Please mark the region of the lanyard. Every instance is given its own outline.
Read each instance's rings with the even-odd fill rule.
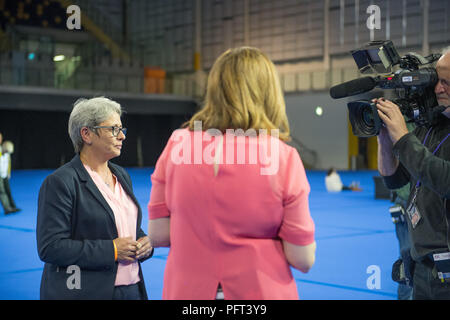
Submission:
[[[440,147],[443,143],[450,135],[449,133],[439,144],[433,152],[432,154],[435,155],[435,154]],[[427,133],[424,139],[423,144],[424,146],[425,144],[425,143],[432,129],[432,127],[431,126]],[[420,184],[420,179],[418,182],[417,180],[416,188],[418,188]]]

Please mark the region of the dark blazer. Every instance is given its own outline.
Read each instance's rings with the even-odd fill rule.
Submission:
[[[42,275],[40,293],[41,299],[112,299],[118,264],[114,259],[114,248],[113,241],[118,235],[113,212],[84,167],[78,154],[70,162],[59,168],[44,180],[39,193],[37,223],[37,243],[39,258],[46,263]],[[137,239],[146,235],[140,227],[142,219],[141,209],[133,193],[131,180],[127,172],[121,167],[110,162],[109,167],[120,183],[123,188],[135,203],[138,208],[138,215],[136,229]],[[143,275],[140,263],[150,257],[139,261],[140,290],[143,297],[147,299]],[[78,279],[75,271],[80,270]]]

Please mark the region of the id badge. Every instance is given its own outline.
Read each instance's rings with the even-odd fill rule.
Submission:
[[[409,218],[411,222],[412,227],[415,228],[421,218],[421,215],[416,205],[416,199],[418,191],[418,189],[416,186],[415,191],[415,192],[408,207],[406,211]]]

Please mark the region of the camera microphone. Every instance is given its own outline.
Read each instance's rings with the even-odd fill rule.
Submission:
[[[356,79],[331,87],[330,91],[330,95],[333,99],[337,99],[345,97],[351,96],[370,91],[376,87],[379,81],[375,78],[371,77],[364,77]]]

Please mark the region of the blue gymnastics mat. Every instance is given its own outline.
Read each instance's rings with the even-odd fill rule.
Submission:
[[[327,193],[324,185],[325,171],[308,171],[307,175],[311,186],[310,203],[310,210],[316,226],[316,238],[317,244],[316,263],[307,275],[293,269],[297,284],[300,298],[307,300],[395,300],[397,296],[397,284],[391,280],[391,267],[399,254],[398,243],[388,209],[391,204],[388,200],[375,199],[375,190],[373,176],[379,175],[376,171],[340,172],[343,182],[348,185],[353,181],[359,181],[363,191],[355,192]],[[11,186],[14,199],[22,211],[13,215],[6,216],[0,210],[0,300],[30,300],[39,299],[39,290],[43,264],[37,255],[36,242],[36,222],[38,190],[45,177],[53,170],[17,170],[12,173]],[[143,264],[143,268],[149,299],[160,300],[162,296],[163,273],[168,252],[168,248],[156,248],[153,258]],[[143,169],[129,168],[136,196],[143,211],[142,230],[147,230],[147,206],[151,187],[150,178],[153,168]]]

